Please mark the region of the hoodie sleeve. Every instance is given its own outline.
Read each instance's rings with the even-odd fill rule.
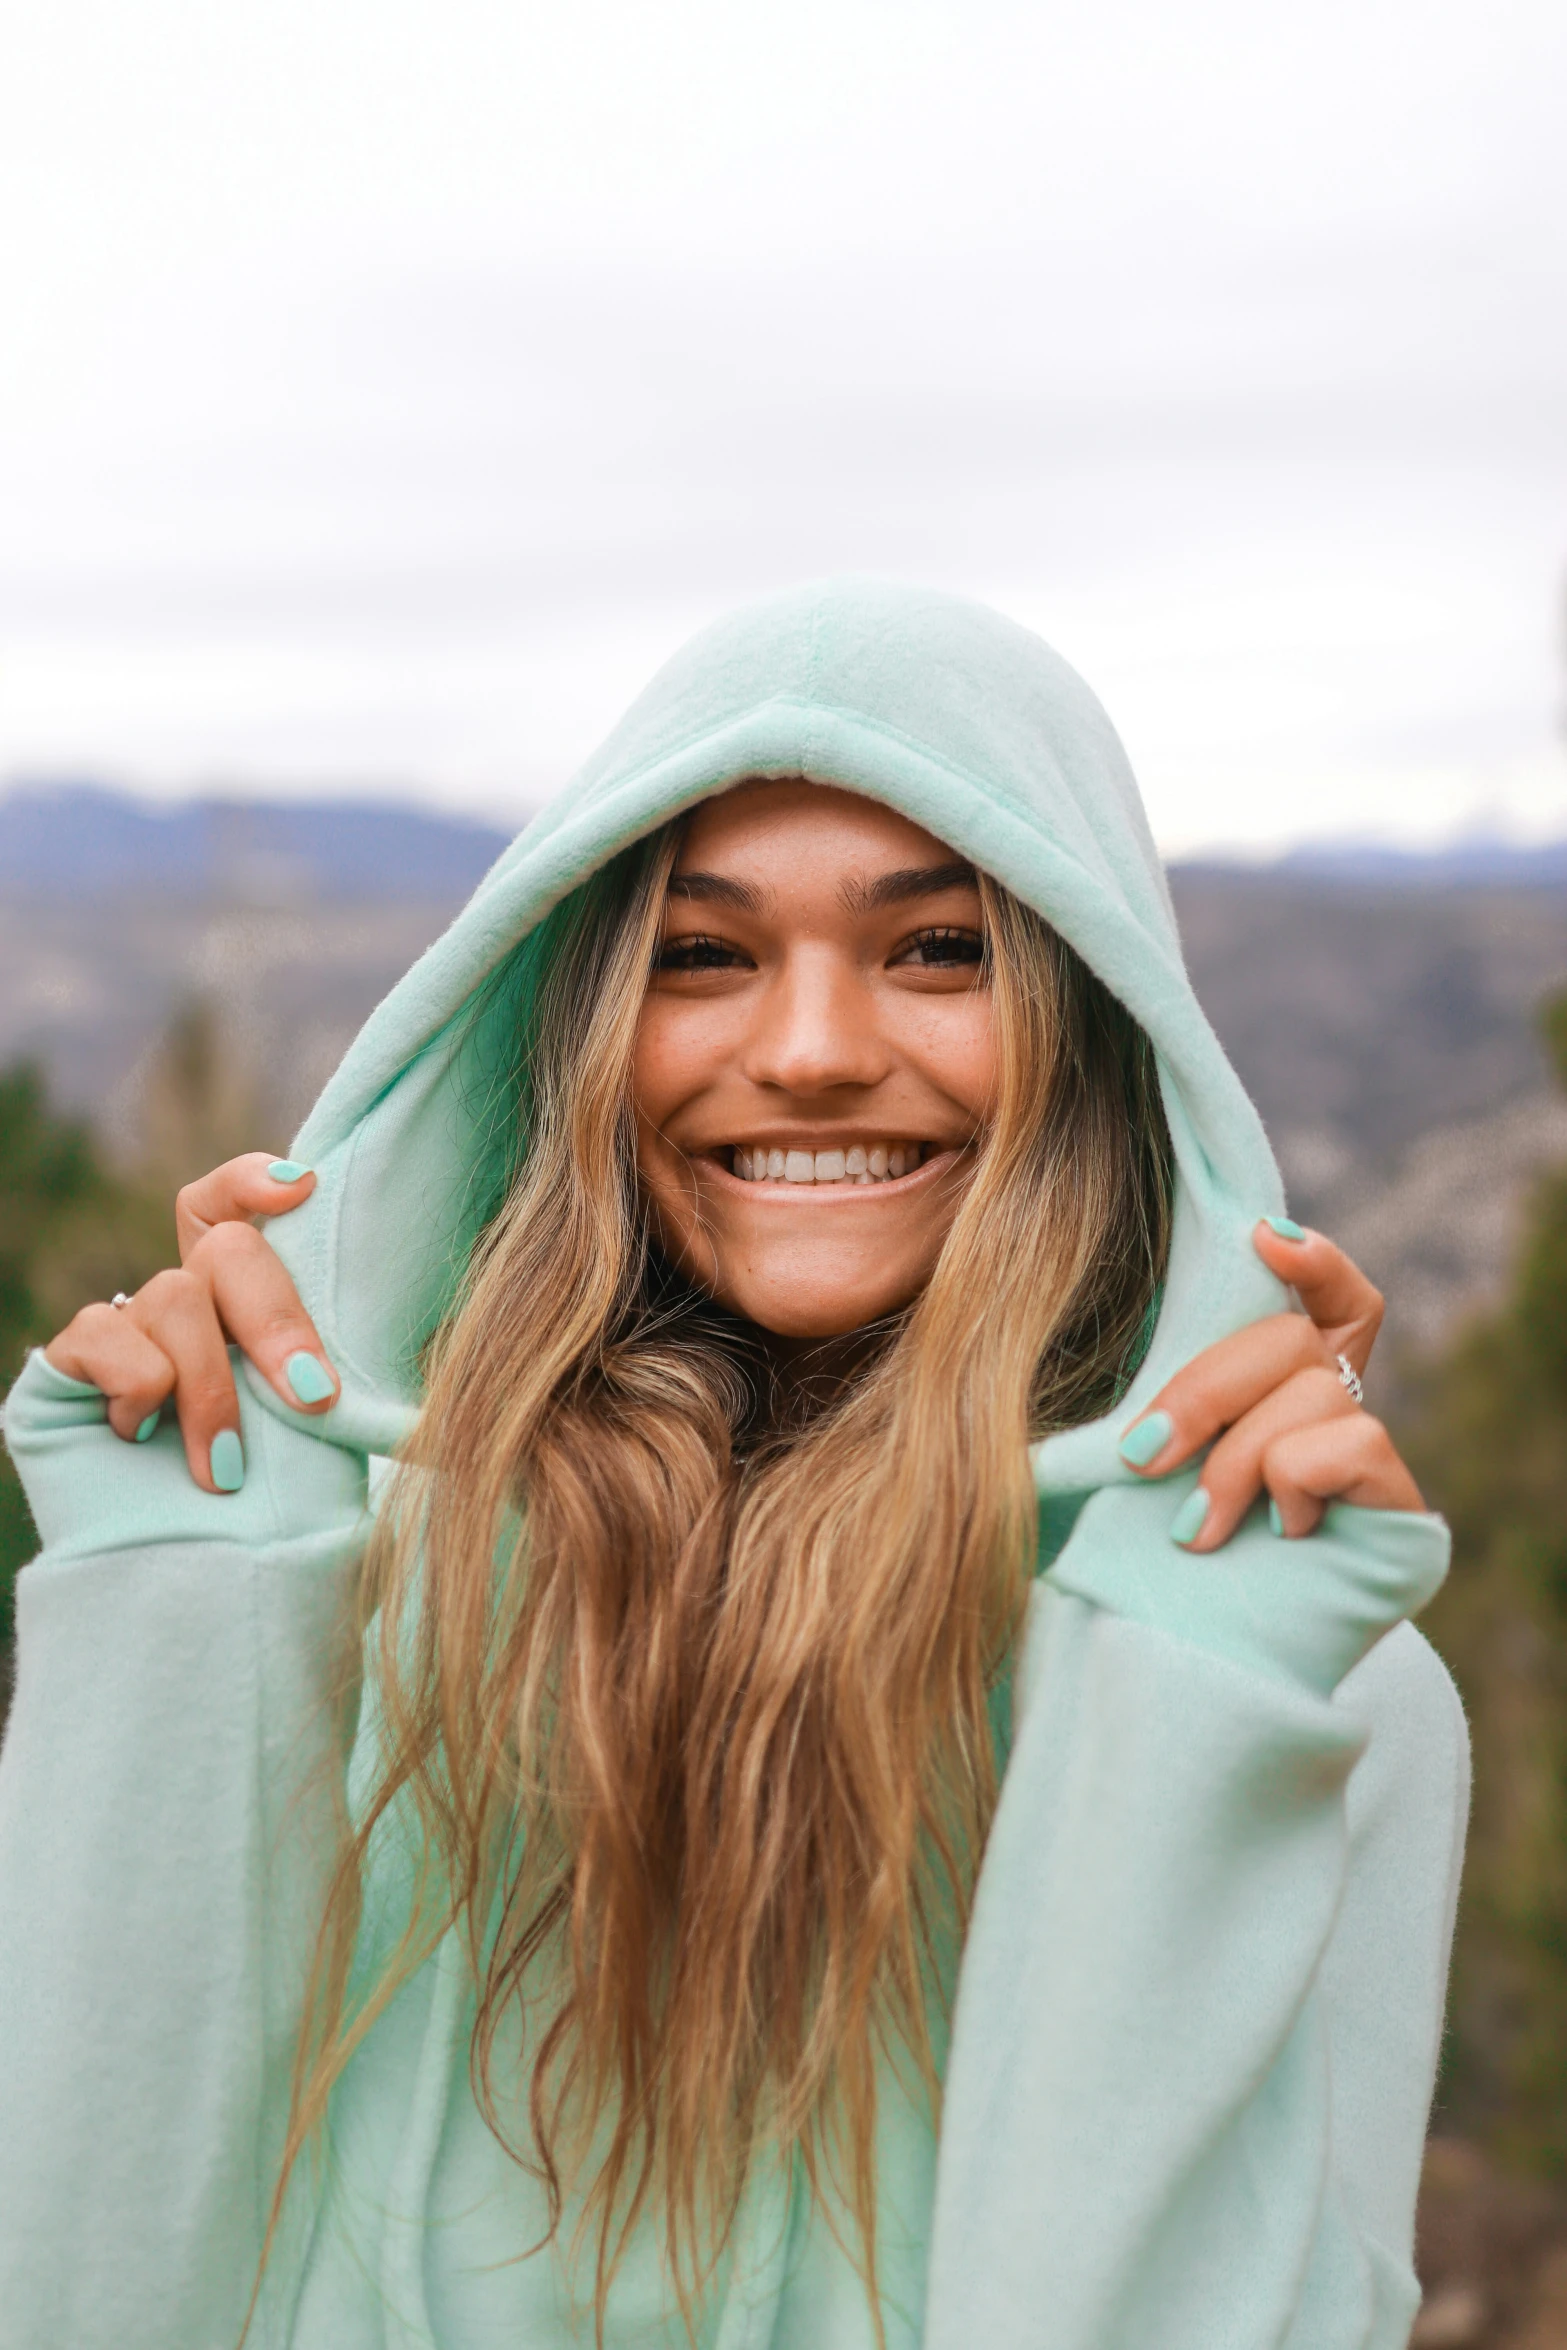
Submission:
[[[1439,2043],[1468,1785],[1463,1717],[1444,1669],[1412,1629],[1382,1637],[1428,1599],[1445,1572],[1449,1538],[1439,1519],[1334,1506],[1309,1541],[1279,1541],[1259,1514],[1207,1559],[1178,1551],[1165,1532],[1183,1484],[1097,1493],[1037,1593],[1018,1674],[1017,1729],[964,1953],[943,2111],[926,2350],[1150,2350],[1402,2350],[1419,2298],[1412,2266],[1414,2200]]]
[[[3,2350],[211,2350],[240,2339],[280,2154],[293,2044],[340,1811],[343,1750],[354,1704],[350,1592],[363,1535],[364,1461],[262,1412],[239,1383],[247,1473],[240,1494],[212,1498],[191,1483],[173,1424],[142,1448],[124,1445],[107,1426],[104,1399],[33,1355],[8,1400],[5,1432],[45,1544],[18,1582],[18,1679],[0,1770],[0,2337]]]

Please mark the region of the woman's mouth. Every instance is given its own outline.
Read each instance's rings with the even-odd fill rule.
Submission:
[[[736,1145],[720,1147],[712,1156],[741,1182],[805,1186],[872,1186],[895,1181],[913,1172],[949,1147],[929,1141],[876,1141],[818,1149]]]

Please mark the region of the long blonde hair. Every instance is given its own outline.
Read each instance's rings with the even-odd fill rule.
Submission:
[[[812,1413],[779,1414],[757,1340],[660,1262],[636,1184],[629,1059],[680,827],[671,825],[617,859],[557,912],[527,1026],[515,1108],[518,1165],[431,1350],[422,1428],[370,1549],[365,1596],[382,1745],[375,1785],[347,1837],[318,1954],[313,2015],[296,2072],[289,2164],[324,2117],[333,2082],[398,1987],[453,1927],[463,1935],[477,1991],[471,2075],[489,2126],[546,2180],[554,2234],[571,2197],[593,2234],[597,2320],[631,2228],[654,2207],[687,2316],[724,2246],[753,2164],[797,2156],[813,2195],[845,2197],[875,2308],[877,2075],[884,2059],[909,2057],[936,2110],[931,2004],[945,1998],[998,1785],[991,1713],[1031,1577],[1037,1532],[1028,1439],[1108,1409],[1130,1370],[1162,1276],[1170,1203],[1169,1147],[1147,1040],[1049,925],[986,876],[980,880],[1001,1072],[996,1114],[928,1287],[878,1333],[857,1375]],[[420,1863],[408,1932],[367,1988],[353,1969],[371,1847],[396,1824]],[[528,2127],[508,2127],[518,2062],[500,2062],[506,2019],[523,2042]]]

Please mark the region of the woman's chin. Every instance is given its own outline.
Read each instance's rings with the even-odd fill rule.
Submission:
[[[890,1277],[886,1268],[878,1266],[875,1276],[852,1281],[812,1275],[812,1268],[795,1264],[770,1278],[751,1265],[731,1280],[721,1275],[714,1288],[722,1303],[770,1335],[790,1341],[828,1341],[846,1337],[900,1310],[912,1301],[928,1278],[929,1267],[912,1268],[901,1278]]]

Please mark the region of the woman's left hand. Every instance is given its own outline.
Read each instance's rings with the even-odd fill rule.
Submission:
[[[1306,1313],[1284,1313],[1261,1320],[1205,1350],[1168,1382],[1122,1439],[1123,1458],[1143,1476],[1162,1479],[1211,1446],[1197,1488],[1179,1512],[1171,1535],[1193,1553],[1211,1552],[1229,1538],[1265,1490],[1271,1498],[1276,1532],[1296,1538],[1312,1533],[1332,1499],[1378,1509],[1421,1511],[1426,1504],[1383,1424],[1353,1400],[1340,1375],[1339,1356],[1363,1374],[1383,1318],[1383,1298],[1343,1251],[1314,1231],[1293,1240],[1262,1220],[1253,1241],[1262,1259],[1299,1297]]]

